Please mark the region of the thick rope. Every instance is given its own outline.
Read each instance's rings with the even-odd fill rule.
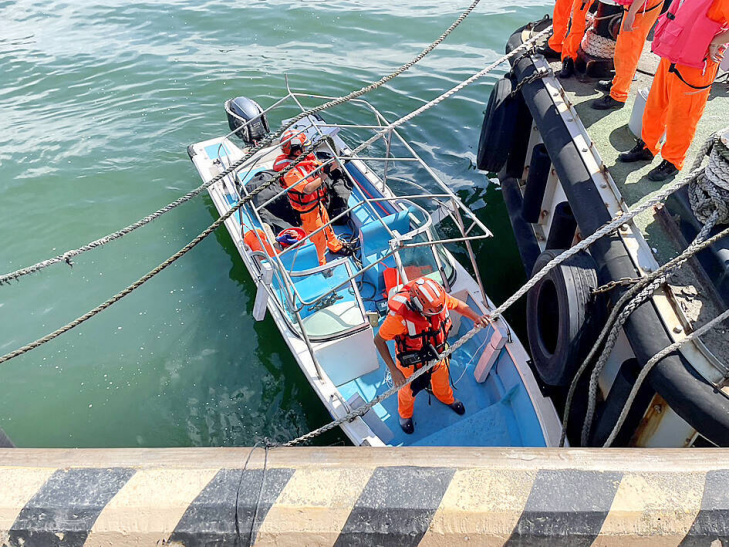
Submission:
[[[0,357],[0,364],[8,361],[38,347],[83,323],[120,300],[138,288],[178,259],[183,256],[218,228],[221,224],[262,191],[284,175],[303,159],[303,154],[285,170],[276,177],[256,188],[223,215],[183,248],[134,283],[95,308],[55,331],[29,344]],[[362,150],[377,139],[379,134],[383,134],[395,128],[423,112],[435,106],[458,90],[466,86],[464,82],[400,119],[384,127],[380,133],[359,146],[353,151],[353,155]],[[530,47],[532,43],[551,31],[550,27],[504,56],[499,60],[477,74],[481,76],[519,53],[522,49]],[[471,77],[465,82],[472,83],[477,78]]]
[[[588,406],[583,424],[581,443],[582,447],[588,445],[597,402],[598,381],[616,343],[621,330],[633,312],[646,302],[651,299],[655,291],[659,289],[668,279],[672,273],[696,253],[696,248],[708,237],[709,233],[716,223],[717,214],[714,214],[685,251],[679,255],[678,260],[669,268],[664,269],[661,274],[651,276],[652,281],[646,286],[632,299],[628,303],[617,318],[608,337],[601,355],[591,374],[588,393]]]
[[[616,41],[599,35],[593,30],[588,30],[585,34],[581,42],[581,46],[584,52],[593,57],[603,59],[613,59],[615,53]]]
[[[718,211],[718,224],[729,224],[729,151],[719,138],[716,138],[706,169],[691,182],[688,189],[690,204],[695,215],[700,222],[706,223],[708,218]]]
[[[250,149],[245,155],[209,181],[203,184],[164,207],[128,226],[111,234],[105,236],[76,249],[69,250],[57,256],[0,276],[0,285],[7,283],[61,262],[65,262],[71,265],[71,259],[83,253],[104,245],[122,237],[158,218],[195,197],[210,186],[216,183],[233,172],[259,151],[271,144],[283,134],[288,127],[284,127],[268,136],[257,145]],[[360,89],[299,114],[291,121],[291,125],[308,116],[345,103],[372,91],[380,87],[409,69],[421,60],[439,45],[467,18],[481,1],[475,0],[441,36],[424,49],[421,53],[392,73],[371,84]]]
[[[524,285],[503,303],[487,315],[492,321],[499,317],[552,269],[588,247],[602,237],[612,232],[639,214],[665,201],[668,196],[688,183],[688,177],[675,182],[649,196],[642,204],[632,209],[628,212],[613,219],[591,235],[553,259]],[[443,353],[417,371],[399,386],[391,388],[365,405],[307,434],[288,442],[283,446],[293,446],[312,439],[325,432],[364,415],[368,411],[383,400],[397,392],[402,387],[409,384],[416,379],[424,374],[439,362],[449,356],[474,336],[481,327],[475,326],[452,346]]]
[[[592,349],[575,375],[569,389],[563,416],[560,446],[564,446],[572,403],[580,379],[591,363],[607,337],[606,345],[591,377],[589,392],[588,408],[582,431],[582,446],[588,443],[596,403],[597,383],[600,374],[618,337],[621,328],[631,313],[650,297],[654,291],[664,283],[671,272],[685,263],[691,256],[727,235],[725,231],[704,242],[714,224],[718,218],[718,213],[707,228],[706,224],[685,251],[646,277],[640,278],[634,286],[621,296],[612,311]],[[702,167],[703,160],[714,144],[716,138],[713,134],[706,141],[697,155],[690,172],[683,180],[683,184],[690,184],[705,171]],[[620,311],[627,302],[627,308],[622,312]]]
[[[689,253],[689,248],[683,253],[670,261],[648,276],[639,280],[630,290],[623,294],[614,307],[590,353],[585,359],[575,375],[569,390],[565,405],[562,423],[563,423],[560,446],[564,446],[571,407],[578,383],[582,375],[587,369],[599,350],[624,304],[629,301],[642,289],[650,285],[652,280],[663,274],[679,267],[693,255],[712,245],[723,238],[729,236],[729,227],[713,237],[698,244],[694,241],[695,248]]]
[[[656,354],[648,361],[639,374],[627,400],[615,425],[603,447],[610,447],[614,441],[625,421],[632,405],[643,383],[655,365],[664,358],[677,350],[684,345],[709,331],[723,321],[729,318],[729,310],[725,310],[724,312],[680,341],[674,343],[668,346]]]

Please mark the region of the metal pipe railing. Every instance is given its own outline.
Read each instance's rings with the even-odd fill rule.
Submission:
[[[303,331],[299,312],[306,306],[310,306],[319,302],[324,298],[337,291],[385,260],[394,255],[398,267],[404,275],[404,269],[398,255],[398,249],[405,248],[432,246],[448,243],[465,242],[469,248],[469,254],[482,291],[483,289],[472,249],[470,249],[470,240],[489,238],[491,233],[469,209],[465,207],[457,197],[452,194],[447,186],[439,177],[422,159],[400,134],[395,129],[388,132],[387,137],[381,136],[387,143],[387,150],[385,158],[339,155],[327,138],[334,139],[330,136],[322,134],[321,127],[330,127],[372,129],[381,129],[382,125],[366,125],[317,123],[309,122],[308,126],[297,133],[301,133],[313,126],[335,158],[324,161],[311,175],[318,173],[326,166],[337,161],[341,164],[346,160],[360,161],[364,160],[379,161],[385,162],[386,175],[390,162],[398,161],[419,163],[436,183],[448,193],[442,194],[433,194],[425,193],[404,198],[399,196],[376,198],[369,198],[362,191],[362,200],[334,218],[330,222],[308,235],[304,239],[272,258],[288,299],[293,309],[299,324]],[[343,282],[319,297],[311,301],[303,299],[294,284],[290,274],[284,266],[281,260],[281,256],[301,246],[314,235],[331,226],[333,222],[345,216],[359,207],[368,206],[374,211],[373,204],[382,201],[407,201],[420,198],[429,199],[445,198],[452,200],[458,210],[462,210],[473,221],[468,230],[464,232],[462,220],[458,211],[456,223],[464,237],[445,240],[430,240],[425,242],[409,243],[403,243],[418,234],[428,230],[432,222],[426,221],[424,225],[410,232],[403,237],[398,238],[379,215],[375,215],[381,222],[391,237],[391,249],[376,261],[352,274]],[[264,111],[264,114],[278,107],[289,99],[293,99],[301,110],[306,111],[298,98],[302,97],[327,100],[333,99],[327,96],[292,92],[288,88],[289,94]],[[391,141],[393,133],[412,156],[411,158],[399,158],[391,156]],[[358,99],[349,102],[362,106],[374,114],[378,122],[382,122],[389,125],[389,121],[375,108],[366,101]],[[251,206],[252,211],[259,223],[263,225],[259,210],[289,191],[284,189],[259,207]],[[477,225],[485,234],[480,236],[469,236],[467,235]],[[354,179],[348,171],[342,167],[343,172],[354,185],[360,187],[358,181]],[[262,154],[257,154],[239,170],[246,167],[250,163],[255,164]],[[257,232],[255,232],[256,237],[261,245],[265,248]],[[233,184],[237,195],[241,197],[236,184]],[[384,180],[382,192],[388,189]],[[300,306],[296,306],[296,301],[301,302]],[[226,158],[230,154],[226,148]],[[441,264],[436,256],[436,264]],[[446,275],[441,271],[442,278]],[[228,136],[236,132],[232,131]],[[262,151],[264,155],[267,151]]]

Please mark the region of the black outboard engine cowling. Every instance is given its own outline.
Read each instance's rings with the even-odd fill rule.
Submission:
[[[254,101],[245,97],[239,97],[226,101],[225,108],[230,129],[248,145],[253,145],[258,141],[262,140],[270,131],[268,121],[261,107]]]

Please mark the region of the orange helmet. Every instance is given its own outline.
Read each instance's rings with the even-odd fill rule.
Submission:
[[[415,280],[409,290],[410,300],[415,310],[426,316],[430,316],[437,315],[445,309],[446,301],[446,293],[442,286],[430,278],[422,277]]]
[[[297,131],[293,129],[289,129],[281,136],[280,141],[281,150],[285,155],[290,156],[298,151],[302,153],[310,146],[310,142],[306,135],[302,132]]]

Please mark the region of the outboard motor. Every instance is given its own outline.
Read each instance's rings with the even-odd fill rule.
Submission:
[[[270,132],[268,121],[261,107],[254,101],[245,97],[239,97],[225,101],[225,108],[230,129],[248,145],[254,145],[266,136]]]

